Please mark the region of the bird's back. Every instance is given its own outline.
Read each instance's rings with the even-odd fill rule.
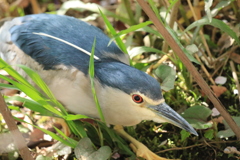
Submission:
[[[125,62],[123,63],[128,63],[128,59],[121,50],[117,47],[115,43],[108,44],[110,39],[99,29],[91,25],[72,17],[65,16],[42,14],[37,15],[31,15],[23,17],[19,17],[12,20],[8,22],[3,25],[0,31],[0,51],[2,55],[2,58],[11,63],[12,59],[17,55],[11,53],[16,46],[42,66],[45,69],[58,69],[62,66],[76,67],[77,68],[86,74],[89,63],[89,55],[69,45],[55,39],[44,36],[39,35],[33,33],[42,33],[50,35],[56,37],[73,44],[89,52],[91,52],[92,47],[94,39],[96,38],[96,44],[95,55],[102,60],[107,59],[111,59],[114,57],[115,60]]]

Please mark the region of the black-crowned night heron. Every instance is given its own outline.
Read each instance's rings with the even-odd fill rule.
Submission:
[[[145,151],[146,147],[136,140],[126,134],[120,125],[127,126],[132,126],[137,124],[144,120],[152,120],[156,122],[168,122],[190,132],[195,135],[197,135],[196,131],[178,114],[165,103],[161,91],[159,83],[153,78],[145,73],[130,66],[128,57],[119,49],[115,43],[108,44],[110,40],[101,30],[84,22],[74,18],[66,16],[40,14],[16,18],[3,24],[0,31],[0,51],[2,59],[12,65],[21,64],[28,66],[37,72],[49,87],[57,99],[71,112],[77,114],[83,114],[93,118],[99,118],[91,90],[90,78],[88,74],[89,60],[94,39],[96,38],[95,57],[95,87],[99,102],[105,118],[106,123],[119,126],[114,128],[123,136],[133,143],[135,149],[138,155],[148,159],[162,159],[149,150]],[[24,75],[24,72],[18,69],[19,72]],[[65,41],[70,43],[66,45]]]

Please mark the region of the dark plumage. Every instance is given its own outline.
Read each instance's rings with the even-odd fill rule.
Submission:
[[[89,63],[88,62],[89,56],[73,47],[66,44],[57,40],[44,36],[40,36],[32,33],[36,32],[39,33],[39,32],[51,35],[67,41],[88,51],[91,52],[93,42],[95,37],[96,39],[95,55],[101,59],[107,58],[105,53],[111,53],[111,55],[122,57],[124,53],[117,47],[115,43],[108,45],[109,39],[101,30],[89,24],[72,17],[64,16],[53,15],[43,14],[38,15],[31,15],[19,18],[18,19],[22,24],[11,27],[9,31],[11,35],[11,39],[13,43],[23,50],[26,54],[30,56],[36,61],[44,67],[44,69],[54,69],[55,65],[63,64],[67,66],[73,66],[81,70],[86,74]]]

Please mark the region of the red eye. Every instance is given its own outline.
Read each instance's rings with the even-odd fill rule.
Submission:
[[[134,94],[132,96],[133,101],[137,103],[142,103],[143,101],[143,99],[140,95]]]

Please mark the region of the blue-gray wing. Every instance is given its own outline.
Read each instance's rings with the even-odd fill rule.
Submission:
[[[56,15],[42,14],[37,15],[30,15],[28,16],[15,18],[11,21],[7,22],[1,27],[0,34],[0,50],[2,58],[8,61],[18,55],[16,54],[9,54],[9,52],[15,52],[14,46],[17,46],[24,53],[29,56],[42,66],[45,70],[52,69],[56,69],[56,65],[57,66],[63,65],[67,67],[75,67],[85,73],[87,73],[89,62],[89,55],[69,45],[55,39],[49,37],[38,35],[32,33],[43,33],[62,39],[75,45],[91,53],[93,42],[96,37],[95,57],[96,55],[101,60],[116,61],[120,61],[124,63],[128,64],[128,58],[118,47],[114,42],[109,45],[110,39],[99,29],[89,24],[72,17]]]

